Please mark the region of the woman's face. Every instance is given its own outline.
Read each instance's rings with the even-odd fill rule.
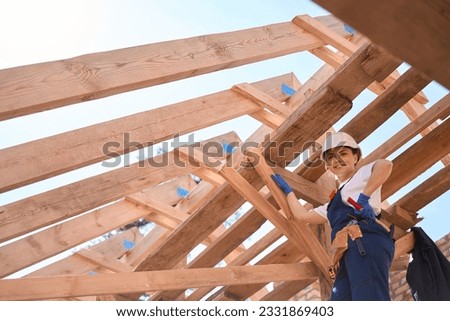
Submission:
[[[336,147],[327,152],[325,158],[326,166],[332,173],[338,177],[340,181],[347,179],[353,175],[356,170],[356,164],[358,161],[358,155],[354,154],[352,149],[347,147]]]

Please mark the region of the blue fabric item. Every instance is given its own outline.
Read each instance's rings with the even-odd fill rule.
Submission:
[[[346,31],[352,34],[352,35],[356,34],[356,30],[349,26],[350,25],[344,24],[344,27],[345,31]]]
[[[340,261],[334,284],[332,290],[331,301],[386,301],[390,300],[389,286],[389,271],[394,255],[394,243],[388,232],[373,220],[362,220],[358,222],[363,235],[360,239],[364,247],[366,254],[362,256],[359,251],[355,242],[348,238],[348,249]],[[330,203],[327,210],[327,216],[332,229],[331,238],[333,241],[336,233],[354,219],[354,209],[343,202],[339,189]]]
[[[272,178],[284,193],[287,195],[291,192],[292,192],[292,188],[289,185],[280,174],[271,175]]]
[[[177,195],[178,195],[183,198],[186,198],[188,196],[189,192],[190,191],[181,187],[177,187]]]
[[[126,239],[123,241],[123,245],[125,249],[129,250],[135,246],[136,244],[133,242],[129,240]]]
[[[236,148],[232,145],[227,143],[223,143],[222,145],[225,152],[228,154],[234,153]]]
[[[357,201],[358,205],[359,203],[362,207],[361,211],[355,210],[355,213],[363,219],[366,219],[375,220],[376,216],[373,209],[369,203],[369,201],[370,197],[362,193],[360,193]]]
[[[285,84],[282,84],[282,89],[283,93],[287,94],[289,96],[293,95],[295,92],[295,90],[294,89],[290,87]]]

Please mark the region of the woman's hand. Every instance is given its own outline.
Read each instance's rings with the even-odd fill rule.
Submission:
[[[271,177],[285,194],[287,195],[292,192],[292,188],[289,185],[280,174],[273,174],[275,175],[271,175]]]

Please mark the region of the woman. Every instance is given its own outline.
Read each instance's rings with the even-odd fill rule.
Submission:
[[[333,246],[344,237],[345,243],[349,245],[342,251],[344,255],[339,259],[335,282],[332,289],[331,300],[390,300],[389,287],[389,269],[392,262],[394,251],[394,243],[390,234],[382,225],[378,223],[376,216],[381,212],[381,187],[390,175],[393,166],[390,161],[381,159],[366,165],[358,169],[357,165],[361,158],[361,150],[359,146],[351,136],[341,131],[330,135],[326,138],[322,152],[322,157],[328,170],[335,175],[339,182],[340,186],[327,204],[308,211],[301,205],[287,182],[278,174],[271,176],[287,196],[288,202],[295,216],[305,222],[313,224],[321,224],[329,221],[331,228],[331,238]],[[360,234],[355,236],[354,227]]]

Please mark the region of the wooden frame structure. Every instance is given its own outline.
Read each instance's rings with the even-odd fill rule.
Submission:
[[[438,69],[425,67],[411,58],[412,67],[401,75],[396,69],[403,62],[384,48],[384,43],[375,45],[362,35],[348,33],[340,20],[332,16],[312,18],[303,14],[286,23],[87,55],[71,59],[0,70],[0,120],[4,120],[254,62],[306,50],[324,61],[324,65],[303,85],[291,73],[250,84],[243,82],[223,91],[0,150],[0,192],[5,192],[120,155],[244,115],[249,115],[261,122],[261,127],[244,142],[233,130],[197,144],[185,145],[147,160],[84,179],[65,186],[0,206],[0,300],[246,300],[286,300],[319,279],[323,300],[328,299],[330,288],[330,247],[327,226],[310,226],[299,223],[270,178],[273,172],[283,173],[298,196],[312,207],[325,203],[335,183],[310,147],[312,142],[319,142],[352,107],[353,101],[366,88],[377,97],[342,128],[358,141],[364,140],[396,112],[403,111],[412,121],[365,157],[364,162],[389,156],[417,135],[423,136],[395,158],[393,174],[382,189],[385,200],[437,162],[442,162],[445,166],[415,189],[394,203],[383,206],[383,222],[396,225],[396,268],[405,268],[405,260],[415,241],[407,230],[420,221],[417,211],[449,190],[449,128],[450,95],[446,96],[430,108],[426,108],[427,98],[421,91],[433,78],[448,86],[448,59],[441,61]],[[28,274],[11,278],[15,273],[113,231],[110,235]],[[121,142],[125,134],[140,145],[118,147],[108,153],[101,147],[110,142]],[[309,159],[292,170],[285,170],[298,154],[310,149]],[[136,225],[143,220],[153,223],[153,228],[144,236]],[[342,1],[331,1],[339,16]],[[249,208],[239,216],[234,215],[245,203]],[[253,236],[258,239],[249,247],[244,242]],[[191,257],[200,244],[203,249]],[[447,48],[427,48],[441,52]],[[223,224],[234,219],[228,229]]]

